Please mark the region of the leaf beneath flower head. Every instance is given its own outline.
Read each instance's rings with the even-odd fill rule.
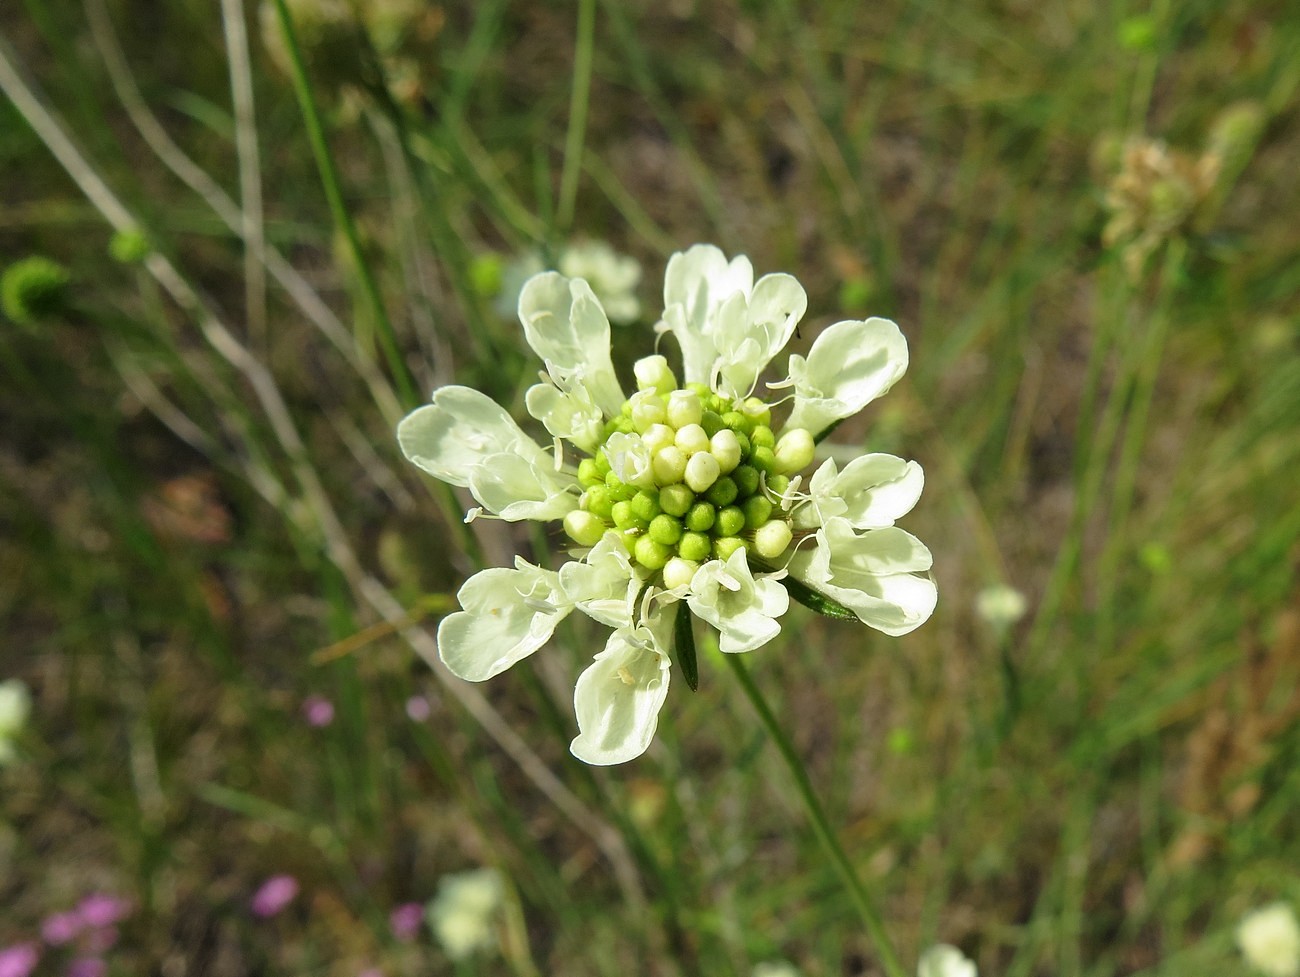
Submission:
[[[698,691],[698,667],[692,620],[693,616],[686,601],[680,601],[674,628],[675,652],[685,680],[692,691]]]
[[[840,620],[860,621],[858,615],[842,604],[823,594],[791,576],[785,576],[778,581],[787,589],[790,597],[812,610],[824,616]]]

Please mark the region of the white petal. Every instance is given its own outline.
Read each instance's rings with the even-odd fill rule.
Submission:
[[[505,453],[489,456],[470,472],[469,487],[474,497],[484,508],[508,521],[528,519],[544,521],[559,519],[578,506],[578,496],[568,489],[577,485],[576,478],[555,471],[548,456],[532,462],[517,454]]]
[[[873,318],[863,321],[844,321],[828,327],[815,340],[807,358],[790,356],[790,374],[795,383],[795,403],[787,426],[807,429],[817,435],[835,422],[858,412],[868,403],[887,391],[905,373],[908,363],[907,343],[896,324],[887,319]]]
[[[589,764],[607,765],[625,762],[644,754],[657,727],[658,715],[667,696],[670,674],[670,661],[666,649],[665,620],[671,631],[672,613],[662,612],[652,618],[653,625],[614,631],[605,648],[579,678],[575,688],[575,709],[580,732],[570,745],[573,755]]]
[[[400,422],[397,429],[399,445],[408,460],[435,477],[461,487],[468,486],[470,473],[488,456],[503,453],[514,453],[530,460],[545,458],[545,451],[523,432],[505,410],[488,396],[471,388],[460,386],[447,386],[436,391],[430,404],[417,409]]]
[[[843,515],[856,529],[889,527],[914,507],[924,487],[924,472],[919,464],[886,454],[874,453],[855,459],[839,474],[832,491],[847,502],[847,508]]]
[[[611,470],[619,480],[626,484],[648,489],[655,485],[652,467],[652,458],[650,450],[640,435],[621,432],[614,432],[606,441],[603,448]]]
[[[731,295],[738,293],[747,296],[753,290],[753,267],[746,256],[738,256],[729,263],[721,250],[711,245],[700,244],[673,255],[668,263],[665,275],[663,328],[673,332],[682,348],[685,382],[709,382],[718,351],[712,336],[714,314]]]
[[[626,628],[631,626],[641,579],[635,574],[625,546],[614,532],[608,532],[581,561],[570,561],[560,568],[560,584],[567,600],[576,604],[579,609],[601,623],[614,628]]]
[[[714,337],[720,360],[720,372],[729,394],[736,397],[749,395],[756,384],[759,376],[778,352],[786,345],[807,308],[807,296],[801,285],[792,276],[784,274],[769,274],[757,281],[741,316],[719,316],[717,329]]]
[[[519,315],[528,343],[544,361],[585,386],[596,404],[609,416],[617,415],[624,399],[610,358],[610,325],[603,308],[587,283],[580,279],[569,279],[555,272],[546,272],[529,279],[519,295]]]
[[[719,649],[726,653],[738,653],[751,651],[774,638],[780,631],[780,624],[774,619],[788,611],[789,597],[787,592],[772,575],[753,576],[749,568],[745,551],[741,548],[725,562],[715,560],[704,564],[692,578],[688,603],[692,613],[719,630]]]
[[[585,387],[577,386],[570,390],[562,390],[550,383],[542,383],[529,388],[525,398],[525,404],[530,414],[542,423],[552,435],[568,441],[589,454],[594,454],[603,436],[603,414],[590,398]]]
[[[921,956],[918,967],[918,977],[977,977],[977,969],[974,963],[968,959],[955,947],[945,944],[940,944],[928,948]]]
[[[461,588],[457,596],[463,610],[448,616],[439,625],[437,638],[440,657],[454,674],[469,681],[483,681],[498,674],[534,652],[548,640],[557,625],[570,611],[557,600],[559,593],[558,573],[520,562],[519,569],[491,568],[473,575]]]

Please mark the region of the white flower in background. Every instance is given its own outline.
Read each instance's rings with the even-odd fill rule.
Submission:
[[[636,290],[642,276],[641,266],[635,258],[620,254],[603,241],[580,241],[565,247],[558,254],[555,269],[568,278],[585,280],[599,300],[610,322],[619,325],[631,324],[640,317],[642,309]],[[548,269],[539,253],[531,251],[517,256],[507,263],[501,271],[500,286],[493,306],[504,319],[514,316],[523,287],[530,278]]]
[[[1300,973],[1300,924],[1293,909],[1285,902],[1277,902],[1249,913],[1241,919],[1236,931],[1236,940],[1245,959],[1253,968],[1271,977],[1297,977]]]
[[[975,599],[976,614],[996,631],[1003,631],[1012,626],[1024,616],[1028,608],[1027,600],[1021,592],[1006,584],[996,584],[985,588],[978,593]]]
[[[31,709],[30,696],[24,683],[16,679],[0,682],[0,767],[13,761],[16,756],[13,741],[26,724]]]
[[[558,572],[527,564],[485,570],[467,580],[459,594],[462,610],[444,619],[437,633],[441,658],[454,674],[474,682],[492,677],[539,649],[575,609],[615,630],[575,685],[578,730],[572,753],[593,765],[625,762],[646,751],[668,692],[673,661],[694,646],[675,647],[692,614],[717,629],[723,653],[751,652],[777,636],[791,597],[896,636],[923,624],[936,604],[930,553],[921,542],[893,524],[915,505],[925,480],[918,464],[874,453],[838,466],[830,460],[808,475],[818,437],[890,387],[907,367],[907,347],[896,325],[883,319],[836,323],[815,339],[807,358],[790,357],[790,377],[774,387],[794,387],[791,419],[775,424],[772,406],[753,395],[761,375],[791,336],[807,305],[802,288],[789,275],[768,275],[755,282],[748,258],[728,259],[713,246],[698,245],[669,259],[661,332],[672,332],[683,352],[685,386],[662,355],[646,356],[633,366],[637,391],[628,398],[613,368],[607,310],[588,282],[549,271],[531,277],[520,292],[518,308],[526,339],[545,363],[543,378],[524,398],[528,411],[556,440],[552,451],[532,440],[497,403],[468,387],[446,386],[399,424],[398,440],[407,458],[429,474],[468,490],[482,510],[504,520],[560,520],[575,549]]]
[[[496,869],[484,868],[445,876],[439,882],[437,896],[427,905],[427,916],[431,930],[451,960],[461,961],[477,952],[493,949],[498,943],[497,925],[503,904],[503,883]]]
[[[955,947],[945,944],[938,944],[927,949],[921,956],[918,967],[918,977],[977,977],[978,972],[975,964],[967,958]]]
[[[801,971],[791,963],[783,960],[777,960],[757,963],[751,971],[751,977],[802,977]]]

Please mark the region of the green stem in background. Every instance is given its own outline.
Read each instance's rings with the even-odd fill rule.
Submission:
[[[818,839],[835,868],[879,954],[881,965],[888,977],[909,977],[885,931],[882,920],[867,891],[829,823],[804,766],[787,735],[745,666],[740,654],[723,654],[723,658],[736,676],[745,694],[755,709],[791,774]]]
[[[394,328],[386,310],[375,279],[364,257],[355,224],[344,202],[339,177],[324,132],[308,79],[293,22],[284,0],[274,0],[279,22],[284,37],[296,94],[334,222],[343,235],[357,275],[372,313],[377,331],[377,339],[397,385],[400,398],[409,410],[419,403],[412,380],[399,351]]]
[[[567,232],[572,224],[585,140],[594,47],[595,0],[580,0],[573,77],[561,183],[559,206],[556,219],[558,229]]]

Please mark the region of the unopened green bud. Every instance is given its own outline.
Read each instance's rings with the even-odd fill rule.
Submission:
[[[783,474],[797,473],[812,463],[815,447],[815,443],[811,433],[801,427],[785,431],[774,449],[776,472]]]
[[[627,500],[615,502],[612,508],[612,517],[615,524],[618,528],[625,531],[632,530],[644,530],[649,523],[645,520],[641,519],[636,515],[631,502]]]
[[[706,492],[707,500],[717,506],[727,506],[736,500],[738,493],[737,486],[733,479],[727,476],[720,476]]]
[[[633,513],[636,517],[648,523],[661,513],[661,509],[657,491],[649,490],[641,490],[630,502]]]
[[[667,514],[659,514],[649,524],[648,535],[653,539],[667,546],[672,546],[678,542],[683,534],[682,522],[678,519]]]
[[[698,502],[691,506],[684,518],[685,525],[690,530],[703,533],[711,529],[716,519],[716,509],[707,502]]]
[[[563,520],[563,527],[567,535],[581,546],[594,546],[603,536],[607,528],[604,522],[589,511],[575,510],[567,513]]]
[[[685,385],[684,389],[694,393],[703,401],[713,396],[713,392],[708,385],[700,382],[692,382]]]
[[[748,435],[742,432],[734,432],[736,436],[741,452],[742,461],[748,458],[752,452],[753,447]]]
[[[652,355],[637,360],[633,368],[638,390],[654,390],[665,396],[672,392],[678,385],[665,357],[661,355]]]
[[[711,540],[705,533],[691,531],[684,533],[677,547],[678,554],[684,559],[698,562],[708,559],[711,551]]]
[[[594,458],[598,469],[602,475],[602,477],[608,474],[610,470],[610,464],[603,450],[598,450]]]
[[[740,444],[735,432],[725,428],[714,432],[710,440],[710,451],[719,462],[720,470],[725,474],[730,473],[739,463],[742,457]]]
[[[679,448],[674,445],[669,445],[658,452],[653,456],[651,468],[654,477],[657,483],[664,485],[681,482],[687,470],[688,462],[686,454]]]
[[[734,410],[724,412],[720,417],[724,425],[738,434],[747,434],[752,428],[752,423],[741,413]]]
[[[604,520],[612,520],[612,508],[614,501],[609,496],[608,488],[601,482],[590,487],[582,496],[583,506],[587,511]]]
[[[638,538],[634,547],[634,554],[637,562],[648,569],[655,570],[663,568],[671,557],[673,552],[671,548],[647,535]]]
[[[742,498],[752,496],[757,490],[760,483],[760,472],[751,465],[739,465],[730,474],[738,489],[738,496]]]
[[[782,554],[789,545],[792,539],[792,532],[789,524],[782,520],[777,519],[769,521],[755,531],[754,541],[755,549],[758,555],[766,559],[774,559]]]
[[[725,427],[718,412],[707,408],[703,413],[700,423],[707,435],[711,438]]]
[[[707,490],[717,479],[720,473],[720,467],[713,455],[707,452],[701,451],[691,456],[685,467],[684,480],[688,486],[696,493],[701,493]]]
[[[730,536],[713,539],[712,550],[713,558],[725,562],[737,551],[745,549],[745,541],[737,536]]]
[[[150,254],[152,247],[146,234],[138,228],[116,232],[111,239],[109,245],[109,254],[115,260],[123,264],[137,264],[143,261]]]
[[[743,530],[745,525],[745,517],[743,511],[738,506],[728,506],[719,510],[713,531],[715,536],[735,536]]]
[[[681,427],[677,431],[675,441],[676,445],[689,456],[698,452],[708,450],[710,446],[710,440],[703,427],[697,423],[691,423]]]
[[[771,448],[775,446],[776,440],[771,428],[765,425],[756,425],[753,429],[750,435],[750,441],[754,448],[763,447],[767,447]]]
[[[754,467],[770,476],[775,473],[775,453],[771,447],[755,447],[750,457],[750,462]]]
[[[636,487],[624,483],[611,471],[605,476],[605,484],[611,500],[617,502],[631,499],[636,493]]]
[[[659,496],[659,503],[662,511],[674,516],[681,517],[687,514],[694,501],[694,493],[686,486],[680,483],[667,485],[660,489]]]
[[[663,578],[664,586],[668,589],[674,589],[680,587],[689,586],[695,573],[699,567],[699,563],[676,556],[668,560],[663,570]]]
[[[745,529],[755,530],[767,522],[771,514],[773,505],[765,496],[756,494],[751,496],[744,501],[741,507],[745,515]]]
[[[767,478],[766,483],[768,490],[775,495],[779,496],[784,495],[790,484],[790,479],[784,475],[774,475]]]
[[[670,425],[679,429],[690,424],[699,424],[703,413],[699,395],[693,391],[687,390],[676,390],[669,394],[667,407],[668,421]]]
[[[589,487],[604,481],[604,478],[594,458],[584,458],[579,462],[578,471],[578,477],[580,484],[584,487]]]
[[[755,427],[771,425],[771,411],[767,404],[756,397],[748,397],[741,406],[741,410],[750,420]]]

